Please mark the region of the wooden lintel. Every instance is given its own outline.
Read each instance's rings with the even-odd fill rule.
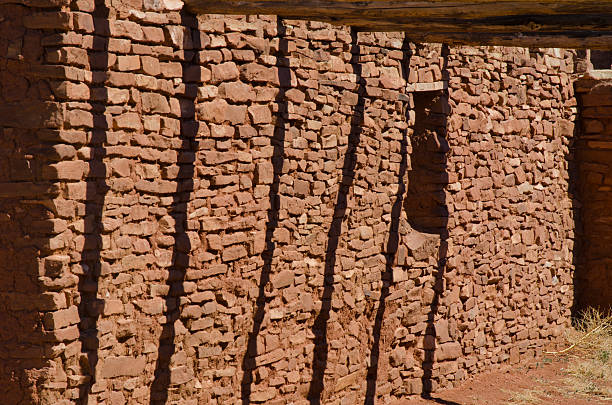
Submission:
[[[433,0],[411,1],[388,0],[185,0],[188,8],[194,12],[205,14],[261,14],[278,15],[291,19],[307,19],[351,26],[362,31],[404,31],[417,42],[441,42],[474,45],[507,45],[531,47],[546,47],[612,49],[612,0]]]
[[[517,33],[510,34],[506,33],[488,33],[484,34],[480,33],[476,34],[461,32],[423,32],[419,33],[407,32],[407,36],[414,42],[419,43],[445,43],[451,45],[460,45],[501,46],[535,48],[562,48],[585,49],[612,50],[612,31],[610,32],[600,32],[596,35],[586,36],[575,33],[568,33],[562,32],[531,34]]]
[[[435,81],[437,82],[423,83],[411,83],[406,85],[406,92],[409,93],[430,92],[446,90],[448,87],[448,81]]]

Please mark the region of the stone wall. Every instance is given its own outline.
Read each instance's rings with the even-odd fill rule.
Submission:
[[[57,343],[63,332],[56,332],[43,326],[45,313],[67,307],[65,295],[61,289],[70,286],[48,276],[55,274],[58,269],[52,258],[45,262],[41,259],[58,247],[49,239],[51,235],[66,229],[66,222],[56,216],[58,208],[52,203],[59,191],[54,181],[49,180],[48,166],[61,158],[59,148],[55,145],[57,129],[63,125],[63,105],[54,100],[55,83],[53,68],[44,66],[45,53],[51,43],[43,31],[33,28],[37,23],[36,13],[45,9],[8,4],[0,4],[0,260],[0,395],[6,404],[37,403],[44,383],[44,370],[50,360],[58,357]],[[41,7],[50,7],[46,2],[38,2]],[[48,80],[41,79],[41,75],[50,75]]]
[[[2,118],[2,181],[19,191],[2,195],[0,220],[11,232],[2,232],[3,314],[22,312],[18,329],[9,327],[15,320],[3,318],[1,381],[15,381],[14,403],[70,404],[83,403],[134,404],[309,403],[341,404],[391,400],[453,385],[476,372],[531,358],[555,341],[569,321],[572,300],[574,219],[568,184],[568,157],[576,108],[571,81],[575,54],[569,51],[508,48],[459,48],[413,44],[402,34],[366,34],[313,22],[284,21],[271,17],[192,16],[175,1],[56,1],[57,10],[36,9],[37,4],[4,6],[2,27],[20,33],[1,45],[8,50],[0,69],[14,69],[34,90],[42,121]],[[31,98],[11,89],[12,78],[2,81],[3,100]],[[28,110],[23,105],[4,117],[24,117]],[[16,351],[9,341],[30,344],[29,351]],[[40,41],[21,40],[29,33]],[[32,362],[17,359],[27,352]]]
[[[612,130],[612,89],[609,74],[607,79],[600,74],[606,76],[606,72],[595,72],[594,75],[588,75],[576,83],[581,109],[580,119],[581,125],[580,135],[576,141],[576,159],[575,178],[578,199],[581,206],[581,227],[578,227],[580,241],[576,255],[577,265],[575,276],[576,302],[575,309],[582,310],[589,306],[608,311],[612,308],[612,261],[610,255],[611,230],[610,209],[612,202],[612,144],[611,140]]]

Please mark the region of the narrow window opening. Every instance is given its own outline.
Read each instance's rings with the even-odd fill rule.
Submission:
[[[414,132],[411,138],[412,151],[411,156],[411,169],[409,173],[409,183],[406,204],[408,220],[412,228],[420,232],[440,234],[444,231],[448,217],[448,211],[446,206],[444,190],[448,182],[448,177],[446,165],[446,155],[449,150],[446,134],[447,115],[449,111],[448,98],[445,91],[413,92],[415,116]]]
[[[612,70],[612,51],[592,50],[590,52],[590,61],[592,65],[594,70]]]

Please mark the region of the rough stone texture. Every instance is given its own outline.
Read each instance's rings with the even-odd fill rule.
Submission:
[[[572,301],[574,222],[567,161],[577,107],[571,82],[576,56],[574,51],[454,47],[409,44],[402,34],[365,34],[314,22],[277,21],[276,17],[192,17],[171,1],[97,2],[80,0],[45,11],[25,6],[2,6],[2,41],[2,108],[0,148],[1,300],[0,381],[10,403],[73,404],[81,403],[150,404],[304,403],[347,404],[374,397],[380,402],[453,385],[476,372],[534,357],[568,326]]]
[[[57,83],[55,78],[51,80],[41,79],[45,74],[43,64],[48,44],[45,40],[45,33],[27,22],[35,21],[35,15],[43,10],[2,3],[0,7],[0,269],[0,395],[6,404],[38,403],[40,394],[44,389],[42,376],[50,371],[59,354],[56,349],[57,337],[44,326],[69,320],[78,322],[78,313],[69,315],[54,311],[68,308],[63,288],[74,289],[76,277],[72,276],[51,280],[68,265],[69,257],[52,255],[52,251],[63,245],[63,241],[49,236],[66,229],[66,222],[56,218],[57,212],[65,209],[52,203],[58,187],[45,180],[44,172],[48,166],[62,159],[62,155],[69,156],[71,151],[54,148],[55,137],[64,120],[64,108],[54,97],[53,90]],[[60,362],[59,375],[66,375]]]
[[[582,310],[589,306],[605,310],[612,309],[612,262],[610,254],[611,230],[612,182],[612,86],[609,80],[592,80],[588,77],[576,83],[576,88],[579,94],[581,130],[576,141],[576,166],[574,170],[577,196],[581,217],[578,238],[579,243],[576,258],[575,286],[576,294],[575,310]]]

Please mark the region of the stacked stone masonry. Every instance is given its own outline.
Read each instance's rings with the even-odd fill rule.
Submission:
[[[550,49],[448,47],[434,44],[416,45],[401,33],[376,34],[351,32],[350,28],[265,17],[193,16],[175,0],[26,0],[0,6],[0,324],[0,393],[8,404],[310,404],[388,403],[394,399],[454,385],[477,372],[532,358],[557,340],[569,322],[573,298],[574,204],[568,185],[576,106],[572,84],[576,55],[573,51]]]
[[[576,256],[575,291],[575,310],[582,310],[590,306],[605,311],[612,309],[612,264],[610,253],[610,245],[612,233],[610,211],[612,200],[612,137],[612,84],[609,79],[601,78],[596,79],[588,76],[576,82],[576,90],[579,96],[581,129],[575,143],[576,164],[575,175],[580,204],[580,225],[577,229],[579,243]]]

